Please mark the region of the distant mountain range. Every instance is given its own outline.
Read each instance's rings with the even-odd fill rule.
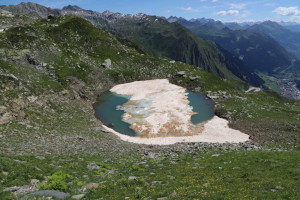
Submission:
[[[249,66],[258,71],[272,73],[282,70],[286,68],[292,64],[294,57],[290,54],[280,45],[273,39],[266,34],[258,31],[248,31],[249,27],[247,30],[237,29],[238,25],[234,26],[236,30],[229,29],[226,25],[219,21],[210,20],[206,21],[198,20],[194,21],[190,21],[179,18],[176,22],[184,26],[190,30],[198,36],[205,39],[214,41],[219,45],[243,61]],[[171,18],[171,21],[174,21],[174,18]]]
[[[0,8],[15,14],[25,14],[36,17],[44,18],[50,15],[75,15],[86,19],[95,25],[109,31],[140,51],[152,56],[166,58],[197,66],[215,75],[224,79],[231,79],[244,81],[255,86],[260,86],[265,83],[261,76],[256,75],[259,73],[287,79],[294,84],[300,78],[300,62],[296,60],[300,58],[300,33],[291,31],[291,27],[297,30],[297,24],[284,24],[284,26],[274,22],[268,21],[260,23],[224,23],[210,19],[203,18],[188,20],[183,18],[173,17],[166,19],[162,17],[150,16],[142,13],[134,15],[114,13],[107,11],[101,13],[90,10],[84,10],[77,6],[66,6],[62,10],[47,8],[41,5],[30,3],[22,3],[15,6],[0,6]]]
[[[230,79],[241,80],[256,86],[261,86],[264,82],[260,77],[256,75],[252,69],[241,62],[225,50],[219,47],[213,42],[201,39],[184,27],[178,24],[170,23],[166,20],[153,16],[142,14],[131,15],[118,13],[112,13],[108,11],[101,13],[82,9],[77,6],[66,6],[61,10],[46,8],[44,6],[32,3],[23,3],[16,6],[1,6],[0,8],[17,14],[22,13],[37,17],[44,17],[48,15],[73,15],[82,17],[90,21],[97,26],[106,29],[121,38],[131,41],[137,48],[151,56],[163,57],[195,65],[215,75],[224,79]]]

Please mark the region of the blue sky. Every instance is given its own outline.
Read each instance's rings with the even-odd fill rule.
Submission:
[[[163,16],[167,17],[172,16],[183,17],[187,19],[204,17],[224,21],[235,21],[239,22],[246,21],[262,21],[266,20],[281,21],[291,21],[300,23],[300,0],[31,0],[31,2],[38,3],[53,8],[61,8],[67,5],[77,5],[85,9],[88,9],[100,12],[107,10],[114,12],[126,13],[128,14],[145,13],[151,15]],[[0,0],[1,5],[16,4],[23,2],[18,0]]]

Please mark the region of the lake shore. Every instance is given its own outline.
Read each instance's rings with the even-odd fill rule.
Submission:
[[[129,136],[119,133],[108,127],[104,125],[103,126],[104,129],[118,136],[121,140],[125,141],[139,144],[154,145],[171,145],[176,143],[191,142],[195,142],[218,143],[236,143],[245,142],[249,140],[249,136],[237,130],[229,128],[227,120],[215,116],[212,120],[210,120],[206,123],[205,123],[203,131],[196,135],[191,136],[171,137],[155,137],[151,138],[133,137]]]

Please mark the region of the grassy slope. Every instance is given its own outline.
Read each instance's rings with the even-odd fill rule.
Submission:
[[[0,104],[10,108],[16,120],[0,126],[0,191],[7,187],[28,184],[33,177],[41,181],[60,169],[72,176],[67,190],[73,194],[82,193],[78,190],[84,183],[95,182],[100,184],[99,188],[88,193],[86,199],[104,198],[123,199],[127,196],[133,199],[148,197],[154,198],[171,195],[176,190],[176,195],[170,198],[177,199],[190,198],[231,199],[263,199],[286,198],[294,199],[298,196],[297,183],[299,179],[299,147],[292,149],[299,144],[299,132],[300,102],[288,100],[267,92],[245,93],[246,86],[231,80],[225,82],[210,74],[195,67],[180,63],[170,64],[168,60],[157,59],[138,53],[135,49],[127,47],[110,33],[96,28],[82,19],[71,17],[59,17],[49,21],[45,20],[34,22],[29,26],[12,28],[0,35],[1,55],[0,72]],[[232,120],[232,125],[252,135],[255,141],[276,147],[288,147],[289,151],[283,152],[253,151],[227,151],[207,148],[204,152],[190,147],[192,154],[166,148],[131,144],[121,141],[114,136],[103,132],[93,115],[92,103],[95,99],[95,95],[110,88],[114,84],[136,80],[166,77],[184,69],[190,77],[198,75],[200,79],[191,82],[188,78],[169,78],[173,82],[208,95],[216,96],[216,113]],[[118,172],[105,176],[107,170],[88,170],[87,165],[92,162],[106,163]],[[144,151],[156,152],[162,160],[142,159]],[[111,69],[103,69],[100,65],[107,58],[112,59],[113,65]],[[9,192],[0,192],[0,198],[5,199],[13,195]],[[32,62],[48,63],[42,69]],[[27,100],[31,96],[35,96],[39,99],[32,103]],[[138,176],[137,181],[128,181],[128,176]],[[2,75],[13,74],[18,80]],[[215,153],[220,153],[220,157],[211,157]],[[24,111],[24,116],[19,111]],[[152,181],[163,181],[157,183]]]

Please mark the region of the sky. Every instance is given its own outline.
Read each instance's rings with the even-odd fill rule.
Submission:
[[[246,22],[270,20],[275,21],[287,21],[300,23],[300,0],[29,0],[32,2],[44,5],[45,6],[53,8],[61,8],[67,5],[77,5],[82,8],[100,12],[108,10],[112,12],[118,12],[126,14],[131,14],[144,13],[150,15],[162,16],[166,17],[173,16],[182,17],[188,19],[205,17],[226,22]],[[17,0],[0,0],[0,5],[18,4],[23,1]],[[24,2],[28,2],[28,0],[23,0]]]

